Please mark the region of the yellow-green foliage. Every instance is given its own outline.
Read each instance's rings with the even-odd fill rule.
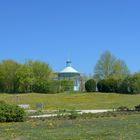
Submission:
[[[61,85],[61,90],[62,92],[69,91],[73,91],[74,83],[74,81],[70,80],[62,80],[60,81]]]
[[[11,105],[7,104],[3,101],[1,101],[0,104],[0,122],[20,122],[24,121],[25,113],[24,109],[21,108],[15,105]]]
[[[36,105],[36,104],[41,103],[45,105],[45,109],[53,110],[58,109],[112,109],[117,108],[121,106],[126,106],[130,108],[132,108],[137,105],[140,104],[140,95],[131,95],[108,93],[69,93],[51,94],[41,94],[31,93],[29,94],[0,94],[0,100],[6,101],[7,103],[14,104],[29,104],[31,107],[31,109],[35,109]]]

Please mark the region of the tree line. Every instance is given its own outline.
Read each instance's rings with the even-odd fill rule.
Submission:
[[[129,69],[124,61],[117,58],[110,53],[110,52],[107,51],[102,54],[95,67],[94,74],[93,78],[87,81],[85,85],[85,87],[88,92],[95,91],[103,92],[122,93],[133,94],[140,93],[140,72],[139,72],[132,74],[131,74]]]
[[[17,62],[13,60],[5,60],[0,63],[0,92],[3,93],[28,93],[32,92],[45,93],[50,93],[62,92],[68,90],[72,90],[73,86],[73,81],[69,81],[63,80],[62,81],[54,80],[55,76],[55,74],[51,67],[46,63],[39,61],[34,61],[30,60],[23,64]]]
[[[17,62],[13,60],[4,60],[0,62],[0,92],[3,93],[28,93],[32,92],[43,93],[57,93],[67,91],[73,91],[74,83],[74,81],[64,80],[57,80],[57,75],[49,65],[49,64],[45,63],[45,62],[29,60],[23,64]],[[90,77],[91,81],[86,79],[90,79],[85,76],[81,76],[81,90],[84,91],[84,86],[87,92],[95,91],[104,92],[131,93],[140,93],[140,72],[133,74],[131,74],[129,69],[126,64],[123,60],[117,58],[109,52],[107,51],[101,55],[99,60],[97,61],[92,78]]]

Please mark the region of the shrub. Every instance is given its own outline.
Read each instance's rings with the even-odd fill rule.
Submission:
[[[42,93],[48,93],[49,91],[49,86],[48,81],[42,80],[36,80],[33,86],[33,92]]]
[[[118,106],[117,111],[127,111],[131,110],[127,107],[123,106],[119,107]]]
[[[24,121],[25,113],[24,109],[21,108],[15,105],[10,105],[3,102],[0,102],[0,122],[20,122]]]
[[[95,92],[96,90],[96,82],[92,79],[88,80],[85,84],[85,88],[87,92]]]
[[[61,87],[60,89],[61,83],[61,82],[57,80],[53,80],[55,81],[50,81],[48,84],[49,93],[57,93],[61,92]]]
[[[125,78],[123,81],[120,82],[118,91],[119,93],[123,93],[130,94],[131,93],[130,88],[130,77]]]
[[[72,120],[77,118],[78,117],[78,113],[75,111],[71,111],[69,115],[68,116],[69,119]]]
[[[106,85],[105,84],[105,80],[100,80],[97,84],[97,88],[99,92],[104,92]]]
[[[58,93],[66,91],[73,91],[74,83],[74,81],[68,80],[59,80],[61,81],[57,80],[47,81],[38,80],[38,82],[37,80],[33,86],[33,92],[42,93]]]
[[[68,80],[59,80],[61,81],[57,80],[53,80],[48,82],[47,82],[46,86],[47,88],[47,92],[45,93],[58,93],[68,91],[73,91],[74,83],[74,81]]]
[[[138,106],[135,106],[135,111],[140,111],[140,105],[136,105]]]
[[[73,91],[74,89],[74,81],[70,80],[62,80],[60,81],[61,83],[61,90],[62,92],[67,91]]]
[[[116,80],[111,78],[109,79],[100,80],[97,85],[98,91],[101,92],[117,92],[118,90],[118,80]]]
[[[133,75],[130,80],[130,89],[131,93],[135,94],[140,93],[140,73],[137,73]]]
[[[122,82],[120,86],[120,90],[119,88],[120,93],[135,94],[140,93],[140,73],[135,73],[137,74],[131,75],[130,76],[125,78]]]

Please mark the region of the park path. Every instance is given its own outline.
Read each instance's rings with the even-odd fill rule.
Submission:
[[[114,111],[111,109],[101,109],[99,110],[75,110],[78,114],[89,113],[95,113],[93,114],[97,113],[101,113],[105,112]],[[42,115],[38,115],[28,116],[31,118],[40,118],[53,117],[58,116],[58,114],[46,114]],[[62,113],[65,115],[69,114],[71,113]],[[33,112],[33,110],[29,110],[28,112],[31,112],[29,111]]]

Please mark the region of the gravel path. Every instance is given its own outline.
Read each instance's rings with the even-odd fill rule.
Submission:
[[[103,109],[99,109],[101,110],[76,110],[78,114],[89,113],[101,113],[105,112],[114,111],[111,109],[105,109],[107,110]],[[30,118],[40,118],[53,117],[57,116],[59,114],[46,114],[42,115],[38,115],[30,116]],[[64,116],[66,114],[66,115],[71,113],[65,113],[64,112]],[[28,112],[30,112],[29,110]]]

